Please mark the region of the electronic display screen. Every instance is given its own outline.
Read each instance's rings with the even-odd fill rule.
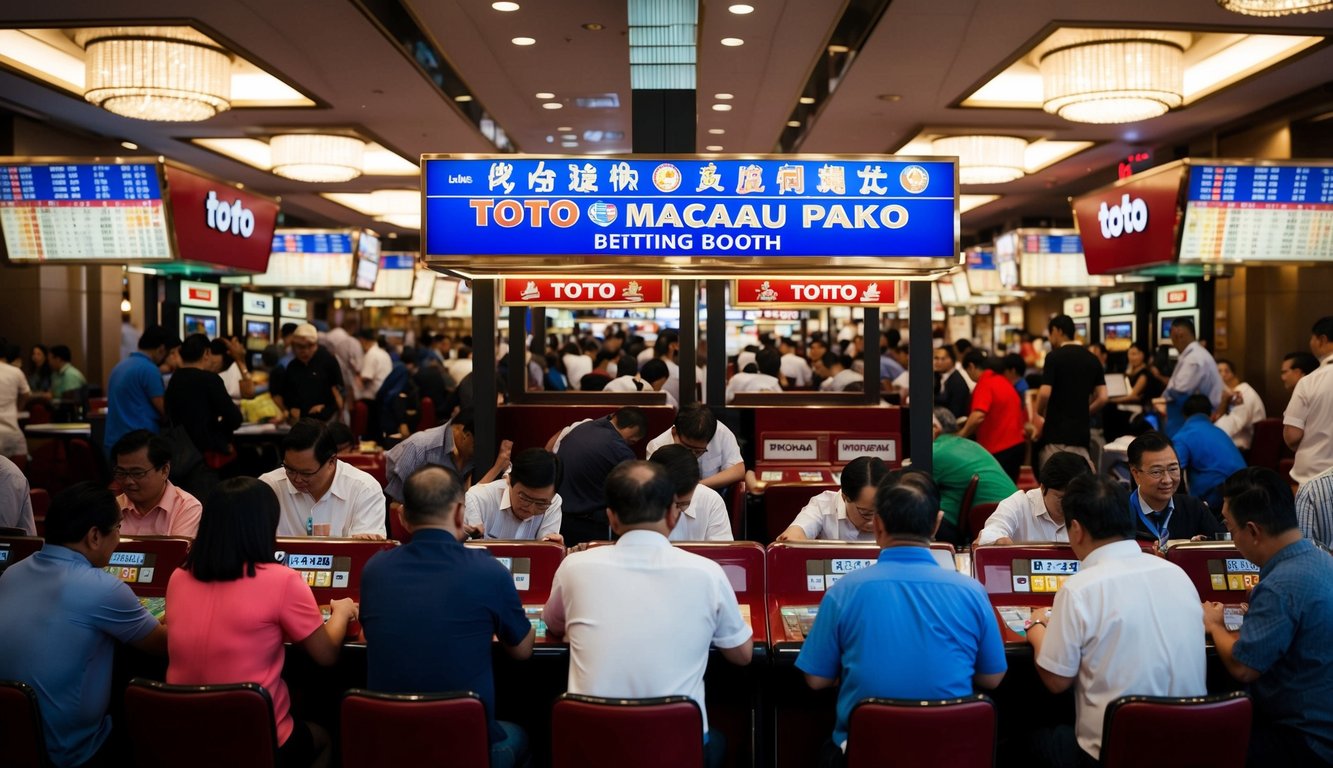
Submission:
[[[367,231],[359,233],[357,244],[357,269],[354,283],[355,289],[369,291],[374,289],[380,265],[380,241],[377,235]]]
[[[352,560],[351,556],[340,556],[329,554],[278,553],[278,559],[290,568],[296,570],[301,574],[308,586],[315,588],[348,588],[349,579]]]
[[[1102,343],[1109,352],[1119,352],[1128,350],[1134,339],[1134,319],[1122,320],[1107,319],[1102,321]]]
[[[1180,251],[1180,261],[1248,263],[1265,262],[1281,263],[1333,261],[1333,164],[1280,163],[1250,164],[1209,163],[1190,166],[1185,215]]]
[[[1080,564],[1077,559],[1017,558],[1011,561],[1012,593],[1032,593],[1047,594],[1057,592],[1069,577],[1077,573]]]
[[[154,582],[156,566],[156,555],[152,553],[127,551],[117,551],[112,553],[109,564],[103,569],[128,584],[150,584]]]
[[[1243,558],[1227,558],[1223,559],[1212,559],[1207,562],[1210,584],[1215,591],[1248,591],[1259,583],[1260,568],[1252,562]]]
[[[1184,317],[1192,320],[1195,326],[1196,333],[1200,331],[1199,326],[1199,313],[1197,309],[1191,309],[1189,310],[1178,310],[1167,312],[1160,312],[1158,316],[1159,322],[1159,341],[1166,342],[1170,341],[1172,323],[1178,317]]]
[[[182,310],[182,328],[185,335],[201,333],[212,339],[218,336],[219,317],[215,314],[196,313],[188,310]]]
[[[6,157],[0,160],[0,226],[8,259],[13,262],[118,263],[169,261],[173,256],[173,241],[161,180],[161,166],[156,162],[41,162]]]
[[[275,233],[267,272],[252,278],[252,285],[286,288],[347,288],[352,286],[354,266],[353,234],[345,230],[280,230]]]

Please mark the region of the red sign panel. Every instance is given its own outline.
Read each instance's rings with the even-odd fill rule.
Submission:
[[[1123,273],[1146,267],[1174,263],[1177,259],[1177,237],[1181,215],[1181,185],[1185,178],[1183,163],[1176,163],[1128,178],[1071,201],[1084,251],[1088,273],[1093,275]]]
[[[735,307],[750,307],[873,306],[896,306],[895,283],[892,279],[874,280],[854,279],[798,278],[794,279],[743,279],[734,281],[731,304]]]
[[[665,279],[607,278],[595,277],[581,280],[558,278],[505,279],[501,281],[501,303],[508,306],[576,307],[665,307],[669,297]]]
[[[168,165],[166,173],[180,261],[217,266],[220,272],[263,273],[267,269],[279,205],[272,200]]]

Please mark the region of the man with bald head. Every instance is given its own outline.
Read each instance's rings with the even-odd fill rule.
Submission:
[[[508,571],[487,551],[464,547],[464,486],[453,470],[429,464],[413,472],[403,485],[402,522],[413,536],[409,544],[377,554],[366,565],[362,574],[360,618],[367,642],[368,687],[379,692],[412,693],[476,690],[485,706],[491,747],[490,766],[507,768],[524,763],[528,738],[518,725],[496,720],[491,648],[493,635],[511,657],[522,660],[531,656],[535,636]]]
[[[663,466],[643,461],[625,461],[613,468],[606,481],[607,516],[618,539],[617,544],[568,555],[557,571],[542,615],[552,636],[568,635],[570,648],[568,692],[614,698],[638,698],[685,695],[697,702],[703,715],[703,737],[708,765],[720,765],[726,753],[719,734],[709,731],[703,681],[710,646],[716,645],[725,659],[738,665],[748,664],[752,656],[751,630],[740,614],[735,594],[718,563],[672,546],[668,538],[682,514],[674,504],[674,487]]]

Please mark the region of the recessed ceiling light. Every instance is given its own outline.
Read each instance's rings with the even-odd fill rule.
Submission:
[[[122,141],[121,146],[126,149],[131,151],[136,150],[139,148],[137,144],[133,142],[129,141]]]
[[[877,95],[876,98],[882,101],[889,102],[896,102],[901,100],[902,96],[897,94],[890,94],[886,93]]]
[[[539,92],[535,94],[535,98],[542,100],[549,100],[554,98],[556,94],[549,92]]]
[[[732,111],[732,105],[724,103],[717,103],[712,105],[712,110],[721,112]]]
[[[559,132],[572,132],[573,128],[569,126],[561,126],[556,129]]]
[[[493,9],[502,12],[513,12],[520,9],[519,3],[503,1],[501,2],[494,2],[490,5]]]
[[[461,94],[454,97],[454,101],[462,103],[469,102],[473,101],[473,96],[466,94]]]
[[[809,105],[813,104],[817,101],[812,97],[800,97],[798,101],[800,104]]]
[[[722,45],[730,47],[737,47],[744,44],[744,39],[732,37],[722,38],[720,42]]]
[[[723,100],[730,100],[734,98],[733,94],[729,93],[718,93],[714,95],[714,99]]]
[[[847,53],[851,50],[848,46],[836,44],[832,44],[827,47],[827,52],[830,54],[843,54]]]
[[[752,13],[755,9],[752,5],[739,3],[730,5],[728,9],[731,13],[738,15],[744,15]]]
[[[797,128],[801,127],[802,123],[797,120],[791,120],[786,123],[787,127]]]
[[[590,31],[600,31],[604,29],[604,25],[597,23],[586,23],[581,25],[583,29]]]
[[[706,151],[711,152],[718,152],[723,151],[724,147],[720,145],[709,145],[705,147]]]
[[[515,37],[510,41],[517,46],[530,46],[535,44],[536,40],[530,37]]]
[[[563,104],[559,102],[552,101],[550,102],[546,102],[542,104],[542,108],[550,110],[557,110],[563,108]]]
[[[725,129],[719,128],[712,128],[708,129],[708,133],[714,135],[725,135]]]

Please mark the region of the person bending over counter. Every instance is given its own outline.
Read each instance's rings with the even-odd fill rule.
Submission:
[[[1074,478],[1090,473],[1091,469],[1085,457],[1072,452],[1060,451],[1051,455],[1041,467],[1038,488],[1017,492],[1000,502],[978,536],[976,544],[1012,545],[1016,543],[1069,542],[1062,502],[1067,486]]]
[[[792,524],[778,537],[778,541],[826,540],[857,542],[875,541],[874,527],[876,488],[889,471],[881,459],[862,455],[846,463],[841,474],[841,489],[837,491],[825,491],[813,497],[798,514]]]
[[[506,477],[468,489],[465,498],[464,532],[471,538],[553,541],[561,544],[562,500],[556,491],[561,479],[561,464],[555,454],[540,448],[528,448],[513,457],[511,470]]]
[[[719,492],[745,478],[745,466],[736,437],[726,425],[720,423],[706,404],[692,403],[682,407],[678,412],[671,428],[651,440],[646,447],[646,455],[652,455],[657,449],[673,443],[682,445],[691,450],[698,459],[702,484]]]
[[[669,445],[660,448],[649,457],[649,461],[664,468],[673,486],[674,497],[673,504],[680,517],[668,538],[672,541],[734,541],[726,504],[717,492],[700,483],[698,463],[690,450],[680,445]]]

